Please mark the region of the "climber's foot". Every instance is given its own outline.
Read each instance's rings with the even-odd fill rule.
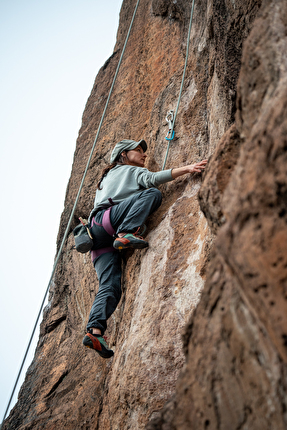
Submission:
[[[83,345],[89,348],[96,350],[101,357],[104,358],[109,358],[113,356],[114,354],[113,350],[109,349],[104,336],[97,334],[92,334],[94,333],[88,331],[83,340]]]
[[[119,250],[129,248],[141,249],[149,246],[147,242],[140,237],[135,234],[129,233],[128,233],[121,237],[116,238],[113,244],[114,248]]]
[[[139,226],[138,232],[137,230],[136,235],[142,236],[146,233],[147,227],[144,223],[140,228]]]

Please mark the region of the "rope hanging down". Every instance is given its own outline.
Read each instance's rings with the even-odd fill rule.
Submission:
[[[1,430],[12,400],[18,382],[29,350],[37,327],[46,298],[53,278],[62,252],[65,241],[68,235],[69,230],[72,222],[75,211],[84,182],[92,157],[98,138],[109,102],[123,57],[130,34],[138,7],[140,0],[138,0],[136,4],[129,28],[120,58],[109,93],[102,116],[92,148],[90,154],[83,176],[78,192],[66,229],[54,264],[52,272],[44,297],[32,332],[24,357],[10,397],[2,422],[0,429]]]
[[[181,98],[183,87],[185,76],[187,65],[189,50],[190,38],[192,22],[194,7],[195,0],[193,0],[190,18],[188,34],[187,38],[186,55],[184,69],[181,84],[178,100],[176,110],[173,116],[173,111],[168,111],[166,119],[169,124],[169,129],[168,133],[166,137],[166,140],[168,140],[168,144],[164,161],[162,168],[162,170],[164,170],[166,163],[170,146],[172,139],[173,141],[174,135],[174,128],[175,122],[177,115]]]

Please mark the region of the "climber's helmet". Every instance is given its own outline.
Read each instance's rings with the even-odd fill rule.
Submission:
[[[132,150],[136,148],[140,145],[145,153],[147,149],[147,145],[145,140],[136,141],[132,140],[122,140],[116,144],[112,152],[110,159],[110,163],[113,163],[118,160],[118,159],[120,155],[123,151],[128,151]]]

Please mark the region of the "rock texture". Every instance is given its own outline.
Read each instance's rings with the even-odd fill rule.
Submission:
[[[148,429],[287,429],[286,328],[287,302],[286,201],[287,75],[286,51],[287,47],[287,4],[282,1],[264,2],[244,47],[238,85],[236,120],[234,125],[225,133],[211,158],[199,196],[202,208],[213,232],[217,233],[207,279],[201,299],[186,328],[184,336],[184,347],[186,355],[186,365],[177,382],[176,394],[156,421]]]
[[[69,235],[49,296],[49,304],[45,309],[36,353],[20,392],[18,402],[2,428],[11,430],[102,429],[106,430],[145,429],[176,430],[199,429],[246,430],[285,429],[287,425],[286,375],[287,337],[286,325],[287,235],[286,143],[287,129],[287,3],[283,0],[196,0],[187,70],[176,128],[176,137],[171,146],[167,168],[209,157],[209,163],[202,182],[201,177],[179,179],[161,187],[164,203],[148,222],[149,250],[128,252],[124,264],[122,300],[108,324],[109,341],[116,355],[107,361],[81,346],[89,311],[98,287],[95,273],[88,255],[80,255],[73,250],[73,237]],[[145,138],[149,145],[148,169],[160,170],[166,150],[166,112],[176,106],[184,62],[187,29],[191,5],[187,0],[167,1],[141,0],[122,66],[75,216],[87,216],[93,205],[96,182],[115,142],[123,138]],[[117,40],[114,52],[99,72],[84,112],[58,235],[60,243],[87,161],[117,64],[135,4],[135,0],[123,0]]]

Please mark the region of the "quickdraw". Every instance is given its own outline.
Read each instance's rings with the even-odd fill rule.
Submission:
[[[168,122],[169,128],[168,132],[165,138],[165,139],[169,141],[173,140],[175,134],[173,129],[174,125],[174,111],[172,110],[167,112],[166,121]]]

